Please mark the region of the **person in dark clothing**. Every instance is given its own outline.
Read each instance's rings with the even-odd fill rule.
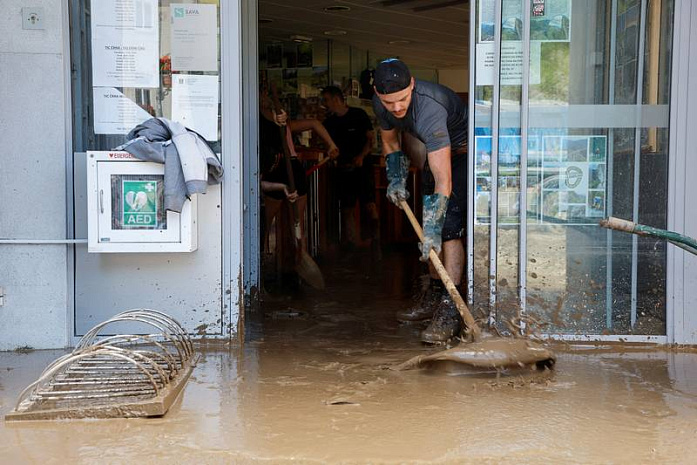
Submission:
[[[277,123],[271,118],[275,118],[272,112],[268,117],[263,111],[259,120],[259,136],[260,166],[262,191],[265,195],[277,200],[287,199],[292,202],[307,193],[307,185],[305,173],[302,165],[296,157],[292,157],[291,164],[293,169],[296,192],[288,192],[288,177],[284,157],[281,132]]]
[[[422,261],[427,261],[431,249],[443,255],[445,267],[456,286],[462,282],[465,259],[464,243],[467,206],[467,148],[468,124],[467,105],[450,89],[441,85],[414,79],[406,65],[398,59],[388,59],[380,63],[375,72],[373,106],[380,125],[388,179],[387,197],[397,205],[408,198],[406,183],[409,161],[401,150],[399,132],[409,133],[425,144],[427,157],[423,171],[423,221],[424,241],[419,245]],[[431,323],[421,334],[422,341],[432,343],[444,342],[459,333],[463,324],[460,314],[435,272],[431,267],[431,284],[419,305],[397,315],[400,321],[414,321],[432,318]]]
[[[291,133],[312,130],[318,134],[328,146],[328,155],[335,159],[339,154],[339,150],[334,142],[320,122],[314,119],[294,120],[289,120],[285,112],[274,112],[271,100],[262,92],[260,96],[259,145],[261,188],[263,194],[264,212],[265,221],[263,239],[264,245],[268,243],[269,228],[273,220],[279,213],[285,203],[290,213],[293,202],[296,204],[302,230],[301,247],[306,247],[304,224],[304,214],[307,202],[307,177],[301,162],[294,153]],[[288,173],[284,157],[283,142],[283,133],[287,139],[292,156],[291,163],[295,185],[295,191],[290,191]],[[290,271],[294,268],[293,253],[285,253],[282,262],[282,268],[286,271]],[[294,244],[289,244],[283,249],[288,252],[292,251]],[[289,232],[291,227],[289,224],[285,229]],[[285,126],[285,131],[281,130]]]
[[[338,87],[330,86],[323,89],[321,94],[323,104],[330,114],[322,123],[339,148],[338,167],[338,191],[340,203],[343,236],[342,241],[351,248],[358,242],[356,231],[355,208],[357,201],[361,207],[361,217],[369,218],[369,224],[362,224],[361,231],[364,238],[371,237],[373,252],[379,255],[379,229],[375,195],[373,168],[366,158],[371,152],[374,141],[374,132],[372,122],[364,110],[348,106],[342,91]]]

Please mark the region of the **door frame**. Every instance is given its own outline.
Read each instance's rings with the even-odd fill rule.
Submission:
[[[245,191],[244,187],[243,164],[246,140],[243,128],[245,119],[244,106],[245,95],[243,84],[245,79],[244,32],[250,27],[244,15],[243,0],[220,1],[220,45],[221,67],[220,71],[221,103],[221,129],[222,137],[221,152],[222,162],[225,169],[225,179],[222,185],[222,251],[223,267],[223,337],[243,343],[244,336],[243,262],[246,237],[244,233],[243,222]]]
[[[669,180],[668,229],[683,234],[694,235],[694,215],[687,199],[694,198],[697,188],[689,179],[697,174],[697,165],[690,149],[696,137],[691,130],[697,120],[697,113],[694,109],[697,102],[697,94],[691,91],[697,82],[692,70],[697,62],[697,48],[694,44],[697,33],[697,7],[691,2],[685,2],[677,0],[675,4],[673,27],[669,151]],[[690,284],[697,280],[695,263],[697,258],[676,247],[668,247],[667,310],[667,342],[673,344],[697,344],[697,319],[694,309],[697,304],[697,293]]]
[[[258,148],[259,128],[259,50],[258,27],[258,0],[239,0],[242,5],[242,46],[244,51],[242,80],[243,84],[243,158],[242,162],[244,203],[243,214],[244,241],[243,272],[240,284],[245,308],[253,308],[258,305],[259,299],[261,268],[261,232],[260,215],[261,211]]]

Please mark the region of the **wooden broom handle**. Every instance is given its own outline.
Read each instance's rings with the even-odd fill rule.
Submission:
[[[431,249],[429,255],[431,261],[444,284],[448,292],[453,299],[457,308],[468,328],[474,340],[478,340],[480,335],[480,330],[473,317],[470,311],[442,263],[435,250]],[[408,204],[405,200],[400,200],[400,206],[405,212],[409,220],[422,243],[424,239],[423,231],[419,223]]]

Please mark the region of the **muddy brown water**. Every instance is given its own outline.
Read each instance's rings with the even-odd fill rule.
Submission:
[[[203,356],[182,396],[164,418],[63,421],[7,424],[0,421],[0,463],[280,463],[431,463],[448,464],[493,463],[694,463],[697,447],[697,353],[623,345],[555,346],[558,359],[554,372],[519,371],[500,374],[448,364],[433,369],[398,372],[389,368],[427,350],[418,343],[418,327],[398,326],[390,317],[395,310],[409,302],[407,285],[412,275],[395,269],[388,277],[367,265],[358,270],[339,267],[329,278],[343,277],[340,286],[328,279],[329,291],[267,304],[263,311],[249,316],[250,339],[243,348],[221,344],[198,345]],[[0,416],[11,410],[18,393],[41,373],[42,368],[65,351],[38,351],[27,353],[0,353]]]

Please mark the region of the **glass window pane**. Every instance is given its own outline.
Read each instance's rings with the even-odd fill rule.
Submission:
[[[530,143],[539,146],[540,154],[528,158],[528,194],[527,309],[532,315],[549,324],[548,332],[570,334],[665,334],[665,246],[656,242],[598,228],[597,220],[610,215],[665,228],[667,205],[667,121],[658,121],[661,127],[653,128],[651,122],[642,120],[640,103],[655,105],[668,103],[669,76],[660,71],[670,60],[670,31],[664,18],[672,12],[671,1],[644,1],[646,22],[642,25],[642,0],[570,2],[570,40],[540,43],[541,73],[537,82],[534,74],[534,39],[531,44],[530,104],[531,123],[529,129]],[[591,105],[600,105],[591,110],[606,116],[604,125],[596,127],[575,117]],[[533,117],[545,113],[557,116],[557,124],[536,124],[546,120]],[[640,128],[620,122],[624,114],[630,114],[626,121],[643,123]]]
[[[78,80],[76,84],[74,137],[76,151],[109,150],[126,142],[128,132],[138,124],[152,117],[163,117],[179,122],[196,131],[212,144],[215,151],[220,152],[220,101],[219,80],[220,70],[219,1],[193,4],[184,0],[136,0],[129,2],[82,0],[79,5],[81,34],[74,34],[81,42],[81,55],[74,58]]]

